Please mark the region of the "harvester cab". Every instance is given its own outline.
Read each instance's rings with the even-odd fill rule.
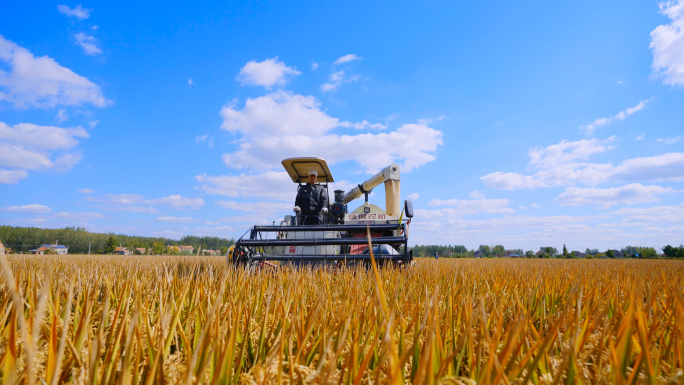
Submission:
[[[284,217],[279,224],[253,226],[229,249],[227,260],[229,264],[256,266],[271,265],[275,266],[279,263],[289,263],[297,265],[351,265],[370,262],[369,233],[373,254],[379,265],[409,265],[413,259],[412,251],[408,247],[408,231],[413,212],[412,203],[405,200],[403,210],[400,203],[400,170],[397,164],[390,164],[375,175],[347,192],[340,190],[334,191],[334,199],[330,201],[329,185],[334,179],[325,160],[320,158],[286,158],[282,163],[292,181],[298,185],[297,192],[307,183],[309,171],[315,170],[319,182],[328,198],[328,203],[314,221],[298,211]],[[383,183],[385,190],[385,209],[370,203],[368,197],[373,189]],[[364,196],[364,204],[351,211],[348,210],[349,203]]]

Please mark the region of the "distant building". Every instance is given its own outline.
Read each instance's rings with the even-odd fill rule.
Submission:
[[[167,248],[167,252],[170,253],[179,253],[181,250],[182,249],[178,246],[168,246]]]
[[[216,250],[204,249],[203,252],[204,255],[216,255],[220,252]]]
[[[116,247],[114,251],[114,254],[123,255],[131,255],[131,251],[129,250],[125,247]]]
[[[29,251],[30,253],[35,254],[40,254],[42,255],[49,251],[53,251],[55,253],[59,255],[64,255],[68,254],[68,247],[63,245],[55,244],[54,245],[48,244],[43,244],[42,246],[36,249],[30,250]]]
[[[56,244],[54,245],[42,245],[48,247],[55,252],[60,255],[64,255],[68,254],[68,247],[61,245]]]
[[[483,258],[485,257],[484,253],[480,250],[477,250],[473,255],[474,258]]]
[[[586,254],[579,251],[574,251],[571,253],[574,253],[575,257],[578,258],[586,258]]]
[[[136,253],[141,254],[141,255],[146,254],[147,249],[145,248],[135,248]]]
[[[192,253],[194,252],[194,247],[192,246],[179,246],[181,251],[181,252],[185,252]]]

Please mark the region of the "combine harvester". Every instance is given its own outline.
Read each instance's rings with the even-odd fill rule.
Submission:
[[[346,193],[341,190],[334,191],[334,200],[322,214],[322,224],[309,225],[306,217],[298,212],[294,215],[286,215],[279,225],[254,225],[228,250],[227,259],[228,265],[240,265],[261,267],[265,264],[275,266],[274,262],[298,265],[325,265],[340,266],[370,263],[369,233],[375,259],[380,266],[390,264],[401,266],[409,265],[413,259],[412,251],[408,247],[408,231],[413,212],[412,202],[404,200],[404,211],[400,207],[400,172],[398,164],[391,164],[369,179]],[[293,182],[298,184],[298,192],[307,181],[309,170],[317,170],[319,183],[325,187],[330,202],[328,184],[334,180],[325,160],[320,158],[292,158],[281,161]],[[368,202],[368,197],[373,188],[383,183],[385,188],[385,210]],[[365,195],[365,203],[352,211],[348,211],[347,204]]]

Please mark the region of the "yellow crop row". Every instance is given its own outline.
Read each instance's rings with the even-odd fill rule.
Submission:
[[[362,268],[337,270],[280,268],[276,271],[248,271],[228,267],[222,257],[94,256],[14,256],[0,257],[0,377],[2,383],[56,383],[105,384],[202,383],[220,384],[321,383],[356,384],[379,383],[480,384],[535,383],[682,383],[684,363],[684,262],[674,261],[460,259],[422,260],[407,270],[388,268],[376,272]]]

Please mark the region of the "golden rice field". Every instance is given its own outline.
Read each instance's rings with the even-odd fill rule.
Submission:
[[[411,269],[357,270],[288,269],[254,272],[228,268],[222,257],[64,256],[7,256],[0,281],[0,366],[2,383],[154,384],[159,383],[263,384],[316,383],[357,384],[393,383],[466,384],[551,383],[683,383],[684,351],[684,263],[677,261],[492,259],[420,260]]]

